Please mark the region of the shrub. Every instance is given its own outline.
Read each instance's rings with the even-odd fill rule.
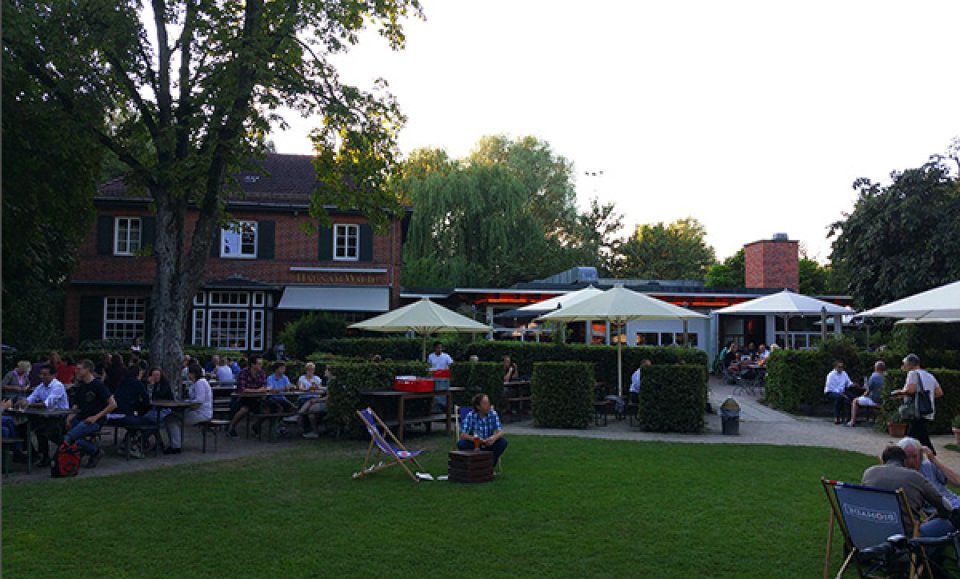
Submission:
[[[705,366],[695,365],[655,365],[644,369],[642,373],[637,420],[645,430],[657,432],[674,432],[695,433],[702,432],[704,424],[703,416],[707,398],[706,386],[707,374]]]
[[[324,312],[312,312],[289,323],[284,327],[279,336],[279,342],[285,345],[287,355],[293,358],[302,358],[317,350],[319,342],[326,339],[343,337],[346,327],[346,323],[343,318]]]
[[[501,364],[492,362],[462,362],[453,364],[451,368],[452,375],[451,380],[452,385],[465,388],[465,390],[454,394],[455,403],[462,406],[469,406],[474,395],[482,392],[488,394],[491,404],[502,411],[505,407],[503,395],[503,372]]]
[[[951,432],[953,419],[960,414],[960,370],[937,368],[927,370],[935,376],[943,389],[944,395],[935,401],[935,420],[929,426],[929,432],[933,434],[945,434]],[[882,426],[885,427],[887,413],[897,410],[902,403],[902,398],[889,396],[890,391],[901,388],[906,380],[906,373],[901,370],[891,370],[886,373],[883,404],[884,418]]]
[[[828,355],[821,351],[789,350],[778,349],[772,352],[767,361],[767,373],[764,390],[766,402],[772,406],[790,412],[795,412],[800,409],[801,404],[815,405],[823,401],[823,391],[825,378],[831,367]]]
[[[355,358],[368,359],[374,355],[378,355],[384,360],[422,360],[422,340],[396,337],[384,337],[382,338],[347,338],[318,340],[316,347],[317,352]]]
[[[593,364],[579,362],[539,362],[534,365],[531,383],[533,419],[535,426],[561,428],[584,428],[589,424],[593,411],[594,386],[595,382]]]
[[[414,362],[388,363],[367,363],[345,362],[331,364],[331,372],[334,376],[328,387],[328,424],[350,437],[363,437],[366,432],[355,411],[369,405],[385,419],[395,418],[395,407],[392,400],[386,404],[378,404],[376,400],[366,399],[360,395],[365,391],[392,389],[393,378],[398,375],[425,375],[427,369],[425,364]],[[423,405],[429,411],[430,399],[411,401],[424,404],[408,404],[407,407],[412,413],[424,410]]]

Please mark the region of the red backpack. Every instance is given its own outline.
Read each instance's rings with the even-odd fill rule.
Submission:
[[[81,452],[76,442],[70,443],[64,441],[58,449],[51,464],[51,477],[71,477],[78,475],[81,458]]]

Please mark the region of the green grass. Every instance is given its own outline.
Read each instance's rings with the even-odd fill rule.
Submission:
[[[359,467],[365,444],[324,441],[257,457],[102,477],[5,486],[3,490],[3,572],[9,577],[83,576],[120,577],[322,576],[327,577],[485,576],[520,577],[811,577],[821,572],[828,508],[818,477],[856,480],[873,459],[864,455],[823,449],[789,447],[652,443],[513,436],[504,459],[504,474],[491,484],[468,486],[440,482],[412,484],[397,467],[357,481],[349,475]],[[437,436],[412,440],[428,447],[425,466],[435,474],[444,472],[449,438]]]

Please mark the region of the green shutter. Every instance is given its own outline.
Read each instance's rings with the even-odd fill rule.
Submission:
[[[359,225],[359,261],[363,261],[368,262],[373,261],[373,234],[371,226],[366,224]]]
[[[155,240],[155,235],[156,221],[155,217],[149,216],[141,217],[141,248],[153,247]]]
[[[324,226],[319,227],[319,261],[329,261],[333,259],[333,232],[332,228]]]
[[[221,241],[221,233],[222,229],[218,228],[215,233],[214,238],[211,244],[210,257],[220,257]]]
[[[275,221],[259,221],[257,225],[257,253],[258,259],[273,259],[275,254]]]
[[[112,255],[114,246],[114,217],[110,216],[99,216],[97,220],[96,233],[96,251],[98,255]]]
[[[79,337],[80,341],[89,340],[99,340],[103,339],[104,306],[104,298],[100,296],[81,296],[79,302]]]
[[[152,330],[152,320],[153,312],[151,300],[148,296],[145,300],[145,308],[144,329],[142,339],[143,344],[145,347],[149,347],[150,337]],[[189,327],[192,332],[192,316],[190,319],[191,324]],[[188,331],[187,335],[191,335]]]

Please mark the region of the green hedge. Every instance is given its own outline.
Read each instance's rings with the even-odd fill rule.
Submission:
[[[383,390],[392,388],[393,379],[398,375],[410,375],[425,376],[427,369],[426,365],[418,362],[382,363],[367,363],[346,362],[331,364],[330,369],[334,377],[331,381],[328,390],[328,425],[336,428],[337,432],[352,437],[364,437],[366,432],[355,411],[370,404],[383,419],[395,418],[395,404],[392,399],[387,403],[379,404],[374,400],[362,398],[361,391]],[[431,399],[411,401],[406,407],[410,415],[428,412]]]
[[[454,396],[455,403],[462,406],[469,406],[474,395],[482,392],[488,394],[492,404],[502,412],[505,407],[503,395],[503,378],[504,372],[500,363],[488,362],[462,362],[451,365],[451,371],[452,375],[451,380],[452,385],[465,388],[464,392],[457,392]]]
[[[378,355],[384,360],[422,360],[422,340],[396,337],[385,337],[381,338],[345,338],[317,340],[317,352],[366,359],[373,355]],[[428,349],[432,344],[433,340],[428,340]],[[460,359],[456,354],[450,353],[456,359]]]
[[[947,434],[951,432],[951,424],[954,417],[960,415],[960,370],[936,368],[927,370],[937,378],[945,394],[936,400],[935,407],[935,419],[929,427],[930,434]],[[884,414],[878,422],[879,427],[885,427],[887,414],[897,411],[902,403],[902,399],[898,397],[887,396],[889,392],[900,388],[905,384],[906,374],[903,370],[891,370],[886,373],[883,407]]]
[[[643,429],[656,432],[670,432],[697,433],[702,432],[704,425],[704,411],[707,400],[707,391],[705,386],[707,379],[707,370],[705,366],[695,365],[654,365],[643,370],[642,375],[637,418]]]
[[[592,418],[595,379],[593,365],[581,362],[539,362],[534,364],[531,382],[533,419],[536,427],[568,428],[586,428]]]

